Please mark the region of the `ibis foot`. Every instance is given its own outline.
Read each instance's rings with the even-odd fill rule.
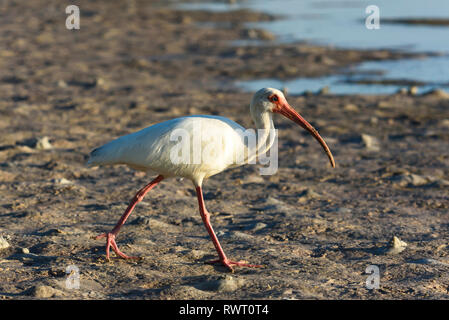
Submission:
[[[208,264],[221,264],[225,266],[228,270],[232,272],[234,271],[232,267],[233,265],[236,266],[246,267],[255,268],[260,268],[264,266],[262,265],[260,265],[250,264],[243,261],[237,261],[239,262],[228,260],[229,259],[222,260],[224,259],[218,259],[214,260],[205,262]]]
[[[115,238],[116,234],[112,232],[107,232],[109,233],[104,233],[95,237],[96,240],[103,238],[106,238],[106,257],[107,261],[110,261],[110,249],[111,245],[114,251],[120,258],[127,259],[136,259],[140,260],[141,258],[142,257],[128,256],[120,251],[116,243]]]

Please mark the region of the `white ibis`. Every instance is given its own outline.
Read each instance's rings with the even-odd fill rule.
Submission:
[[[335,168],[335,163],[331,152],[325,142],[316,130],[289,105],[282,92],[276,89],[264,88],[254,94],[250,107],[250,112],[257,129],[254,134],[257,139],[257,144],[250,147],[242,135],[245,129],[235,122],[224,117],[203,115],[182,117],[156,124],[134,133],[120,137],[92,151],[87,165],[104,165],[125,164],[134,169],[158,174],[156,178],[140,190],[136,194],[115,227],[109,232],[99,235],[95,239],[106,238],[106,257],[109,261],[111,245],[117,256],[126,259],[138,258],[128,256],[121,252],[116,243],[115,239],[121,227],[125,222],[138,202],[142,200],[145,195],[162,180],[171,177],[181,177],[190,179],[195,186],[201,217],[217,251],[219,258],[207,263],[220,263],[233,272],[232,266],[261,267],[240,261],[232,261],[227,258],[215,234],[210,222],[210,215],[205,207],[202,190],[202,183],[204,179],[221,172],[228,168],[243,165],[244,161],[236,162],[238,155],[247,161],[254,157],[261,152],[266,152],[273,144],[273,135],[269,133],[274,131],[272,113],[278,113],[293,121],[308,131],[321,145],[329,158],[331,165]],[[211,137],[215,138],[212,143],[217,155],[206,157],[198,157],[194,154],[186,158],[191,161],[177,161],[173,156],[173,150],[184,150],[191,151],[196,142],[202,147],[207,147]],[[172,138],[178,133],[188,134],[180,141]]]

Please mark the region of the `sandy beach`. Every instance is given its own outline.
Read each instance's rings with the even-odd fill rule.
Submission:
[[[259,165],[247,165],[212,176],[203,186],[211,220],[224,249],[230,258],[265,265],[261,269],[237,268],[231,274],[223,267],[203,263],[217,256],[200,217],[192,182],[173,178],[162,182],[141,201],[117,237],[117,244],[125,253],[144,257],[141,261],[105,260],[104,241],[92,239],[113,227],[136,192],[155,177],[122,166],[89,168],[85,165],[91,150],[115,138],[159,122],[184,115],[205,114],[225,116],[248,128],[254,127],[248,110],[252,94],[235,86],[234,81],[275,77],[281,79],[324,76],[364,61],[390,60],[424,55],[398,51],[344,49],[300,43],[279,44],[268,31],[248,27],[242,22],[275,20],[277,16],[242,9],[234,12],[185,11],[166,6],[163,1],[79,1],[81,24],[79,30],[66,30],[65,3],[41,0],[22,2],[5,0],[0,7],[0,209],[0,299],[449,299],[449,218],[449,94],[440,90],[422,95],[406,91],[388,95],[336,95],[325,90],[298,95],[286,93],[289,103],[319,130],[333,152],[337,167],[332,169],[319,145],[308,133],[282,117],[275,116],[274,123],[279,132],[279,169],[275,175],[260,176]],[[368,289],[366,268],[372,264],[380,268],[380,289]],[[67,266],[75,266],[80,274],[79,290],[67,287]],[[231,46],[233,40],[258,40],[257,45]],[[391,247],[393,236],[407,244],[403,251]]]

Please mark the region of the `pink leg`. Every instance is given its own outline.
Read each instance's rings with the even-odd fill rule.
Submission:
[[[209,264],[220,263],[227,267],[232,273],[233,271],[232,265],[250,267],[263,267],[259,265],[248,264],[244,262],[237,262],[229,260],[226,256],[219,242],[218,238],[217,238],[210,222],[210,215],[207,210],[205,206],[202,191],[202,189],[199,185],[196,189],[199,206],[201,216],[207,230],[212,240],[217,252],[219,256],[219,259],[208,262]]]
[[[138,257],[131,257],[126,255],[119,250],[115,240],[116,235],[119,233],[121,227],[126,221],[129,216],[137,204],[137,203],[141,201],[146,194],[164,178],[162,175],[156,176],[156,178],[143,188],[139,190],[132,200],[128,207],[111,232],[101,234],[94,239],[106,238],[106,257],[108,261],[110,258],[110,247],[112,246],[113,249],[118,256],[124,259],[138,259]]]

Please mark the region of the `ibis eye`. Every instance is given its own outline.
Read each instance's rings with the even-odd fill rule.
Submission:
[[[276,95],[272,95],[274,96],[270,96],[269,99],[269,100],[273,102],[277,102],[278,100],[278,96]]]

